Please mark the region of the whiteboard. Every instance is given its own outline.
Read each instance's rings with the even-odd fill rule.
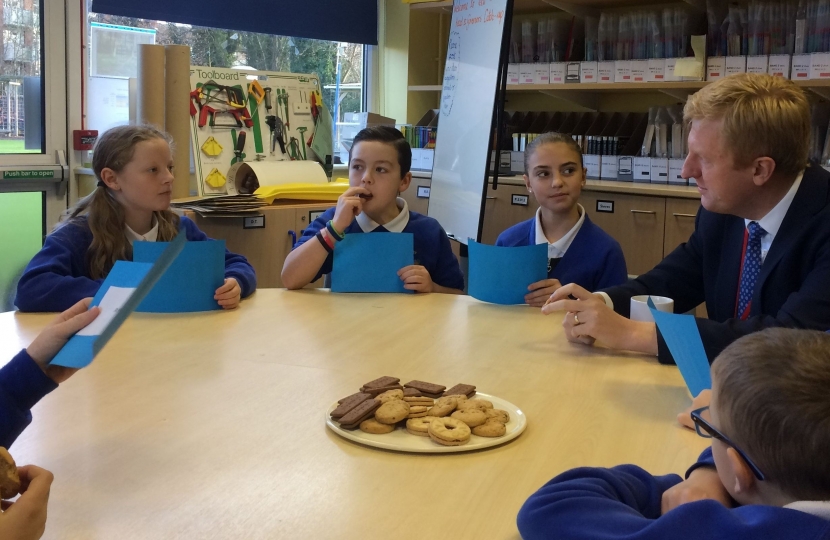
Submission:
[[[477,241],[481,216],[489,157],[488,152],[492,132],[492,123],[499,73],[499,66],[508,0],[454,0],[441,99],[428,215],[438,220],[447,233],[466,245],[469,237]]]

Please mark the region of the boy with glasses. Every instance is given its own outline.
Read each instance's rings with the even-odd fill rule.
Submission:
[[[774,328],[743,337],[726,348],[712,365],[712,398],[710,406],[692,413],[698,435],[712,438],[712,447],[704,451],[683,482],[677,475],[653,476],[632,464],[607,469],[578,468],[559,475],[530,497],[518,514],[518,526],[523,538],[658,540],[668,538],[699,539],[723,538],[738,539],[830,539],[830,335],[823,332]]]

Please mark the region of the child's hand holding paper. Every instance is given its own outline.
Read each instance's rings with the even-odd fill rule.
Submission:
[[[91,323],[100,314],[100,307],[88,307],[93,298],[85,298],[61,314],[44,329],[27,348],[27,353],[47,375],[55,382],[59,384],[68,379],[77,369],[48,364],[71,337]]]

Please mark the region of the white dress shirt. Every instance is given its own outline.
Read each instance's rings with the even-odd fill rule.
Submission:
[[[804,170],[798,176],[787,193],[772,210],[757,222],[766,232],[761,239],[761,259],[763,263],[775,237],[784,219],[798,189],[802,181]],[[745,225],[747,228],[752,220],[745,219]]]

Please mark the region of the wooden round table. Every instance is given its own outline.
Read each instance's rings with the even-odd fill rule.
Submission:
[[[491,306],[468,297],[447,295],[340,295],[321,290],[262,289],[235,311],[174,315],[133,314],[90,366],[78,373],[34,407],[34,421],[10,449],[19,464],[35,463],[55,473],[45,538],[75,539],[440,538],[519,538],[514,519],[524,500],[551,477],[569,468],[636,463],[656,474],[683,473],[707,443],[677,424],[674,416],[691,402],[678,370],[648,357],[571,344],[564,339],[560,315],[545,316],[530,306]],[[383,374],[450,385],[463,382],[516,404],[528,415],[528,429],[513,442],[479,452],[436,455],[407,454],[370,448],[343,439],[325,427],[324,412],[330,404]],[[53,315],[0,313],[0,357],[3,363],[28,344]]]

